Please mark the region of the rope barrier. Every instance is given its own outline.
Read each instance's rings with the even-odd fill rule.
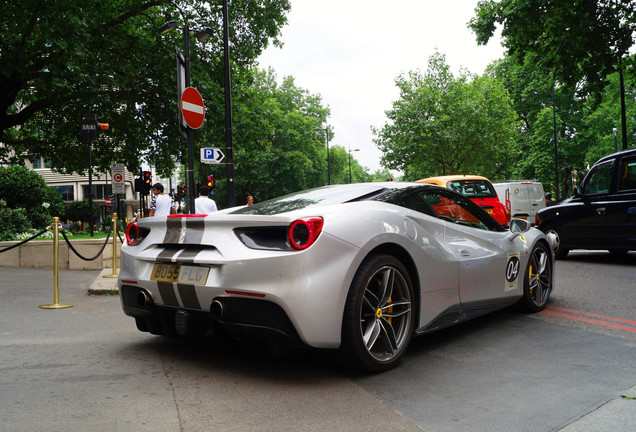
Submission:
[[[101,255],[105,248],[108,243],[108,241],[112,232],[112,226],[109,231],[105,242],[98,253],[93,257],[91,258],[87,258],[81,255],[73,246],[70,242],[66,235],[65,236],[64,230],[61,230],[62,235],[67,244],[72,251],[81,259],[85,261],[92,261],[96,259]]]
[[[40,236],[46,232],[52,227],[50,226],[49,226],[38,233],[27,239],[8,247],[1,250],[0,249],[0,253],[8,251],[14,248],[22,245]]]

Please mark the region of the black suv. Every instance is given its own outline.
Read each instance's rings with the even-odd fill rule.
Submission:
[[[580,186],[575,188],[574,196],[556,205],[545,208],[536,214],[536,224],[543,232],[555,236],[556,258],[564,258],[571,249],[608,250],[612,253],[623,254],[630,250],[636,250],[636,149],[630,149],[601,158],[591,169],[585,177]]]

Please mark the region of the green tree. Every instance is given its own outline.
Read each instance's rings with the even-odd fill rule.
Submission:
[[[486,44],[493,35],[497,24],[502,25],[503,44],[507,49],[509,55],[522,61],[527,54],[536,54],[535,59],[542,69],[554,72],[554,77],[571,86],[584,82],[588,89],[600,92],[604,86],[606,78],[610,73],[617,71],[620,61],[626,57],[634,43],[634,35],[636,31],[636,0],[615,1],[587,0],[572,2],[557,2],[550,0],[519,1],[511,0],[481,0],[476,9],[476,16],[470,21],[469,26],[476,34],[478,43]]]
[[[52,216],[64,217],[65,208],[64,203],[60,194],[48,186],[40,174],[23,166],[10,166],[8,167],[0,167],[0,199],[4,201],[7,207],[14,209],[21,208],[27,210],[26,215],[31,227],[38,229],[43,228],[50,224]]]
[[[170,19],[198,28],[211,27],[215,36],[205,43],[191,42],[192,84],[197,86],[209,106],[208,124],[211,129],[222,129],[223,117],[215,114],[223,111],[222,13],[219,1],[190,0],[159,0],[144,2],[133,0],[107,0],[99,2],[72,0],[36,0],[19,2],[2,0],[0,4],[0,108],[0,163],[22,163],[22,159],[31,155],[45,155],[50,158],[53,168],[65,172],[87,170],[87,148],[80,142],[79,125],[86,113],[96,113],[100,121],[109,123],[111,128],[92,144],[93,166],[106,170],[112,161],[121,161],[135,173],[142,157],[165,174],[172,170],[176,161],[186,162],[185,147],[176,122],[177,105],[175,59],[175,47],[183,48],[183,36],[179,30],[162,36],[157,33],[159,27]],[[229,11],[232,69],[236,72],[252,63],[269,43],[279,44],[278,36],[290,7],[289,0],[233,0]]]
[[[607,82],[607,77],[614,72],[625,73],[634,67],[635,57],[628,54],[634,43],[636,31],[636,0],[615,1],[587,0],[572,2],[557,2],[550,0],[518,1],[512,0],[481,0],[476,9],[476,15],[468,24],[476,34],[478,43],[486,44],[493,35],[497,24],[503,25],[502,37],[509,56],[521,62],[531,55],[542,70],[548,73],[548,80],[560,82],[567,88],[576,89],[581,97],[590,94],[598,98]],[[627,148],[626,122],[627,118],[622,110],[623,147]],[[621,82],[620,93],[624,95],[624,87]]]
[[[373,129],[377,137],[374,141],[384,153],[383,162],[387,168],[403,171],[407,181],[429,176],[463,173],[480,174],[492,177],[500,175],[504,167],[505,158],[517,129],[517,118],[506,90],[498,80],[489,76],[473,76],[463,69],[457,79],[453,76],[443,54],[436,53],[429,60],[428,70],[423,74],[418,71],[399,76],[395,81],[400,90],[400,100],[393,102],[393,108],[386,113],[389,120],[381,130]]]
[[[318,133],[315,129],[326,122],[329,110],[322,106],[321,98],[297,86],[292,77],[284,77],[279,85],[274,70],[265,71],[254,68],[240,75],[241,84],[234,100],[234,139],[235,187],[237,204],[243,204],[247,195],[252,195],[259,201],[327,183],[326,148],[324,134]],[[207,166],[198,169],[213,174],[217,178],[215,199],[221,206],[225,203],[227,186],[224,166]],[[204,142],[217,142],[221,146],[221,141],[210,138]],[[331,140],[334,131],[329,131]]]

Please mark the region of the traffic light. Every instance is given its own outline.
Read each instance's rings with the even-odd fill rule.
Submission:
[[[207,177],[207,186],[210,191],[212,191],[214,188],[215,184],[214,175],[211,175]]]
[[[186,195],[186,189],[185,185],[182,185],[178,188],[180,188],[180,195],[181,201],[185,201]]]
[[[152,177],[151,172],[147,171],[143,171],[142,174],[142,179],[141,177],[142,185],[140,192],[144,195],[149,195],[152,185]]]

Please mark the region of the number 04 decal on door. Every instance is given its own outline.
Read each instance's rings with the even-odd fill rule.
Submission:
[[[505,272],[505,292],[516,290],[518,287],[518,277],[520,273],[520,252],[516,252],[512,253],[508,253],[508,257]]]

